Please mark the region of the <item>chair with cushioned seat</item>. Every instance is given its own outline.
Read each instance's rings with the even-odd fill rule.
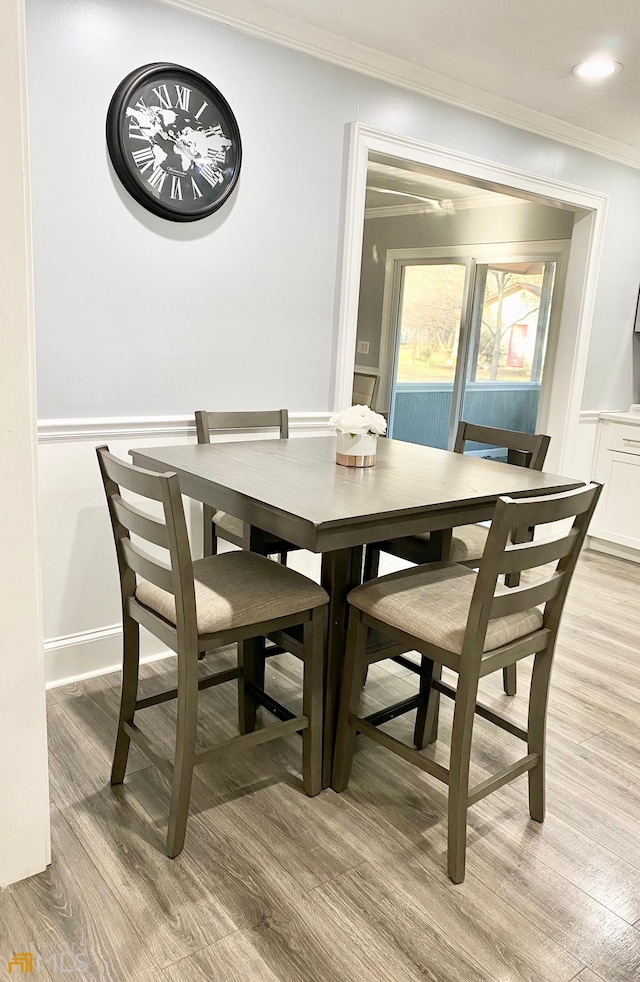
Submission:
[[[496,448],[506,448],[506,462],[542,471],[551,437],[543,434],[533,434],[484,426],[464,421],[459,422],[453,452],[464,453],[467,442],[473,442]],[[376,543],[367,547],[365,555],[364,580],[370,580],[378,574],[380,552],[385,552],[410,562],[419,564],[434,561],[441,557],[435,553],[430,533],[422,534]],[[489,529],[482,525],[475,524],[454,528],[451,540],[450,561],[476,568],[483,554]],[[506,668],[503,674],[504,691],[510,695],[515,695],[517,686],[516,665]],[[511,576],[506,581],[508,586],[518,586],[518,576]],[[533,538],[533,530],[521,530],[525,541]]]
[[[408,569],[367,582],[351,591],[347,647],[340,703],[332,785],[336,791],[344,791],[349,781],[357,733],[363,734],[448,785],[448,868],[451,879],[458,884],[464,878],[467,810],[472,804],[524,772],[528,772],[530,816],[541,823],[545,810],[545,730],[548,687],[560,617],[580,549],[602,487],[597,484],[556,495],[519,499],[499,498],[478,572],[459,564],[438,562]],[[421,656],[419,693],[412,702],[417,711],[414,732],[415,750],[377,727],[410,708],[407,701],[362,719],[359,715],[362,676],[368,665],[388,657],[379,636],[387,637],[389,650],[417,651]],[[523,729],[476,701],[479,679],[529,655],[534,655],[527,730]],[[469,789],[469,768],[474,717],[476,713],[527,743],[527,755],[498,773]],[[444,694],[455,699],[449,768],[421,754],[430,729],[434,694]],[[573,518],[572,527],[543,542],[521,542],[515,531]],[[525,584],[510,589],[497,581],[501,574],[518,574],[528,571]],[[436,669],[444,666],[458,674],[457,688],[443,683]],[[376,632],[369,650],[366,641],[369,632]]]
[[[197,439],[199,444],[207,444],[211,442],[211,433],[225,431],[252,432],[258,430],[262,431],[270,429],[277,431],[277,436],[282,439],[288,438],[288,410],[282,409],[270,411],[224,412],[196,411],[195,416]],[[217,539],[220,538],[242,548],[244,540],[245,525],[241,519],[203,504],[203,555],[206,557],[217,554]],[[277,554],[281,563],[285,566],[287,553],[300,548],[267,533],[265,547],[268,554]]]
[[[178,476],[174,474],[157,474],[120,461],[101,446],[97,451],[114,534],[120,577],[123,624],[123,679],[120,711],[111,782],[119,785],[124,779],[130,742],[134,741],[170,781],[171,793],[166,852],[172,858],[182,850],[185,837],[193,769],[229,749],[246,748],[296,732],[302,732],[302,770],[304,791],[311,796],[321,791],[324,647],[327,592],[306,577],[253,552],[235,551],[192,562]],[[198,690],[237,679],[240,735],[203,750],[196,746]],[[304,669],[302,715],[297,716],[265,693],[262,680],[265,636],[303,660]],[[142,699],[138,699],[139,631],[141,624],[177,654],[177,688]],[[137,723],[140,711],[171,699],[178,699],[174,758],[170,760]],[[214,662],[217,648],[238,643],[238,666],[198,678],[198,658],[203,651]],[[259,705],[270,711],[280,722],[256,730],[256,712]],[[121,488],[136,495],[135,504],[123,496]],[[160,546],[168,562],[155,557]],[[160,503],[161,517],[151,510]],[[150,542],[154,555],[147,551]]]

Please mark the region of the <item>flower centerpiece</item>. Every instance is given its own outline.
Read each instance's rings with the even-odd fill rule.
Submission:
[[[330,427],[337,431],[337,444],[336,463],[346,466],[361,467],[372,466],[375,462],[377,439],[378,435],[385,435],[387,424],[385,418],[364,405],[355,405],[332,416],[329,421]]]

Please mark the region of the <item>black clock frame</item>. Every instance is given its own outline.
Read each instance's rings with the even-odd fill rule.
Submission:
[[[179,222],[195,221],[209,216],[221,207],[233,191],[238,180],[242,158],[242,148],[239,128],[233,111],[220,91],[205,77],[185,67],[176,64],[159,62],[146,65],[129,73],[116,88],[107,112],[106,129],[107,146],[112,163],[118,177],[125,188],[140,204],[153,213],[168,220]],[[124,141],[128,133],[128,120],[126,110],[136,90],[155,82],[162,83],[168,81],[188,84],[196,88],[204,94],[226,123],[225,136],[231,140],[235,153],[235,163],[232,175],[218,197],[203,204],[201,208],[182,212],[178,206],[166,204],[145,188],[135,177],[135,171]]]

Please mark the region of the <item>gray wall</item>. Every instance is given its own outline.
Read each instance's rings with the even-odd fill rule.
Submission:
[[[523,204],[503,205],[461,210],[448,213],[425,214],[366,219],[364,227],[358,320],[358,340],[370,341],[369,355],[357,355],[358,365],[378,368],[385,272],[386,254],[389,249],[442,248],[445,256],[447,246],[521,242],[571,238],[574,218],[573,212],[527,202]]]
[[[347,124],[355,119],[373,127],[611,194],[611,203],[584,403],[589,409],[627,406],[632,400],[632,323],[640,276],[640,172],[241,33],[150,0],[26,0],[39,404],[39,418],[116,416],[186,413],[201,405],[211,409],[287,405],[293,410],[331,409],[339,295]],[[208,77],[221,89],[235,111],[243,138],[244,158],[241,180],[230,201],[211,218],[178,226],[150,215],[123,191],[109,164],[104,137],[105,114],[113,91],[127,72],[150,61],[183,63]]]

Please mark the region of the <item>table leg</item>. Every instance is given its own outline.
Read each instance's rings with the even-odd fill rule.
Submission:
[[[337,719],[337,714],[346,642],[347,614],[346,598],[350,590],[361,583],[363,546],[357,546],[333,551],[323,554],[321,578],[322,585],[330,596],[328,623],[327,654],[325,675],[324,729],[323,762],[323,788],[330,786]]]

